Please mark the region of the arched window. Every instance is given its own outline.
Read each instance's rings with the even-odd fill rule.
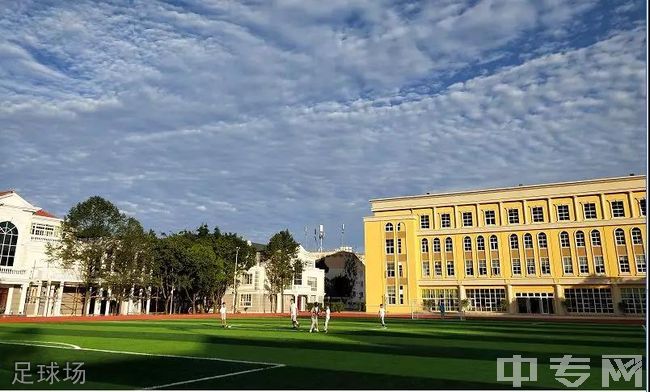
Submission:
[[[533,249],[533,239],[531,234],[527,233],[524,236],[524,247],[527,249]]]
[[[449,237],[447,237],[445,241],[445,246],[446,252],[452,252],[453,250],[453,243],[451,238]]]
[[[569,248],[570,246],[570,241],[569,236],[567,232],[561,232],[560,235],[560,246],[563,248]]]
[[[643,243],[641,230],[638,228],[633,228],[631,231],[631,235],[633,244],[638,245],[642,245]]]
[[[513,249],[518,249],[519,245],[518,244],[518,238],[516,234],[512,234],[510,237],[510,248]]]
[[[421,240],[421,251],[424,253],[428,253],[429,251],[429,244],[427,239],[425,238]]]
[[[577,231],[575,234],[576,246],[579,247],[584,247],[586,246],[584,233],[581,231]]]
[[[385,226],[385,231],[388,232],[393,232],[393,230],[394,228],[392,223],[387,223]]]
[[[548,247],[547,237],[545,233],[544,234],[543,232],[538,234],[538,245],[540,249],[544,249]]]
[[[10,222],[6,221],[0,223],[0,266],[14,266],[14,261],[18,236],[18,228]]]
[[[477,250],[485,250],[485,242],[483,236],[478,236],[477,239]]]
[[[436,237],[433,241],[433,248],[434,252],[440,252],[441,250],[441,244],[439,239],[437,238]]]
[[[601,239],[600,234],[598,230],[592,230],[591,233],[591,245],[594,247],[600,247],[601,245]]]
[[[464,245],[464,250],[466,251],[470,251],[472,250],[472,246],[471,239],[469,236],[465,236],[463,241]]]
[[[616,229],[614,233],[615,237],[616,245],[624,245],[626,244],[624,232],[623,230],[619,228],[620,229]]]
[[[403,227],[402,223],[398,223],[397,225],[397,229],[398,233],[400,231],[402,231],[402,227]]]
[[[498,240],[496,236],[494,235],[493,234],[490,238],[490,249],[493,250],[498,250]]]

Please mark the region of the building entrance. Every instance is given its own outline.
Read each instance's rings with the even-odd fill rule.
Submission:
[[[553,303],[554,297],[552,293],[517,293],[516,296],[518,311],[519,313],[536,314],[554,314],[554,308]]]

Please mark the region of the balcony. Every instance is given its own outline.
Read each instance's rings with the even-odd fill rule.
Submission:
[[[0,267],[0,281],[5,279],[16,278],[18,277],[23,278],[27,276],[27,270],[23,269],[14,269],[13,267],[1,266]]]

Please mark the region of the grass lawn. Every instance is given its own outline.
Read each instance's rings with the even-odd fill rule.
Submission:
[[[375,319],[332,319],[329,333],[308,333],[309,319],[302,319],[300,331],[291,330],[288,318],[232,319],[232,329],[221,329],[216,319],[42,323],[0,323],[0,388],[121,389],[156,387],[178,389],[474,389],[510,389],[512,383],[496,381],[497,358],[518,355],[538,358],[538,382],[522,384],[524,388],[565,388],[555,378],[555,371],[549,368],[550,359],[570,354],[575,357],[590,358],[591,375],[580,388],[601,389],[601,354],[644,354],[645,337],[643,327],[630,325],[580,324],[523,321],[453,320],[388,320],[388,329],[380,329]],[[38,382],[37,365],[55,362],[62,367],[68,362],[84,362],[86,384]],[[32,385],[12,384],[16,361],[31,362]],[[622,380],[610,387],[633,389],[634,383]],[[64,376],[62,369],[58,375],[61,380]]]

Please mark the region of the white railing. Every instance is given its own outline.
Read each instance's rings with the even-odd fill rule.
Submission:
[[[27,271],[23,269],[13,269],[12,267],[8,267],[0,266],[0,274],[9,275],[25,275]]]

